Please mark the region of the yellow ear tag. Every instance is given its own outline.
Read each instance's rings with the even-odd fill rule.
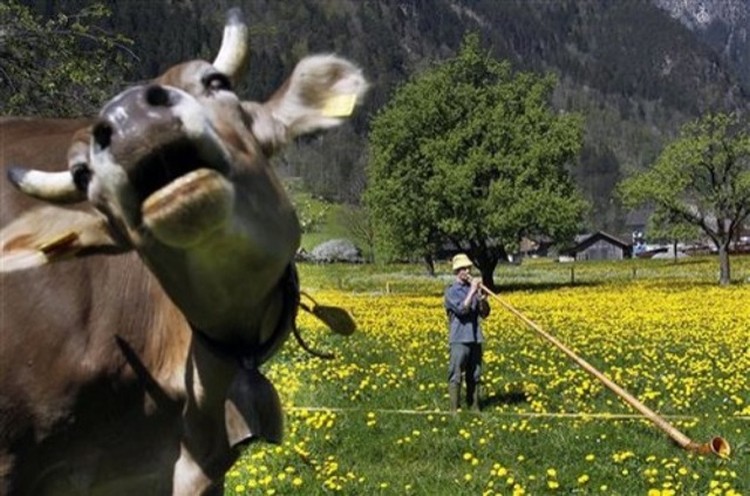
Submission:
[[[48,260],[55,258],[59,258],[73,253],[78,249],[75,245],[79,238],[77,233],[72,231],[61,235],[39,246],[38,250],[44,254]]]
[[[327,99],[321,111],[324,117],[349,117],[353,112],[357,98],[355,94],[341,94],[339,95],[335,95]]]

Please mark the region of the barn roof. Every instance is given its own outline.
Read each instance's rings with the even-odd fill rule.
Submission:
[[[577,244],[569,250],[572,253],[577,253],[586,249],[597,242],[601,240],[624,249],[630,249],[631,244],[621,239],[603,231],[599,231],[592,234],[582,236],[576,238]]]

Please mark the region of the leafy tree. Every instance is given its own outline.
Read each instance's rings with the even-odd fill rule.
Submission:
[[[720,269],[719,283],[726,286],[730,281],[730,264],[728,252],[730,244],[750,215],[750,126],[737,115],[714,113],[684,125],[679,137],[666,147],[649,170],[633,175],[621,184],[620,190],[624,203],[632,207],[651,203],[661,224],[689,224],[697,227],[709,238],[718,250]]]
[[[58,14],[56,18],[45,21],[14,0],[0,3],[0,103],[0,113],[7,115],[77,116],[94,114],[103,102],[119,90],[130,63],[135,57],[127,48],[131,41],[121,36],[107,32],[96,26],[97,22],[109,15],[109,11],[100,4],[91,5],[72,15]]]
[[[399,256],[419,255],[429,262],[433,253],[446,242],[468,253],[481,272],[484,283],[491,287],[494,268],[525,236],[545,234],[561,241],[569,239],[575,232],[586,205],[576,190],[565,167],[573,162],[581,146],[581,120],[579,116],[553,112],[548,101],[556,80],[550,76],[541,77],[530,73],[513,74],[508,63],[500,62],[481,52],[478,35],[471,34],[465,37],[458,55],[414,78],[397,90],[390,103],[377,114],[372,123],[366,201],[372,213],[380,245]]]

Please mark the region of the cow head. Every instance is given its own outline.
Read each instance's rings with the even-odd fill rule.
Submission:
[[[266,103],[241,101],[231,88],[245,62],[247,30],[236,15],[230,16],[220,54],[213,63],[195,60],[172,68],[151,83],[127,89],[105,104],[90,131],[73,144],[70,171],[54,174],[15,168],[10,174],[11,180],[24,192],[51,202],[88,201],[103,215],[81,230],[86,236],[63,232],[57,237],[47,234],[57,254],[75,250],[97,252],[87,239],[104,248],[136,249],[195,328],[218,342],[265,341],[282,309],[273,292],[292,260],[299,243],[300,229],[294,210],[268,163],[269,157],[297,135],[340,124],[364,94],[367,85],[358,67],[333,55],[310,56],[299,63],[288,80]],[[33,260],[48,262],[56,257],[37,257]],[[76,214],[75,226],[81,226],[80,214]]]

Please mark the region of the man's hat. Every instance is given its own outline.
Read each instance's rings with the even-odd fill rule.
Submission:
[[[459,253],[452,258],[452,269],[454,272],[458,270],[463,268],[472,267],[473,265],[467,255],[463,253]]]

